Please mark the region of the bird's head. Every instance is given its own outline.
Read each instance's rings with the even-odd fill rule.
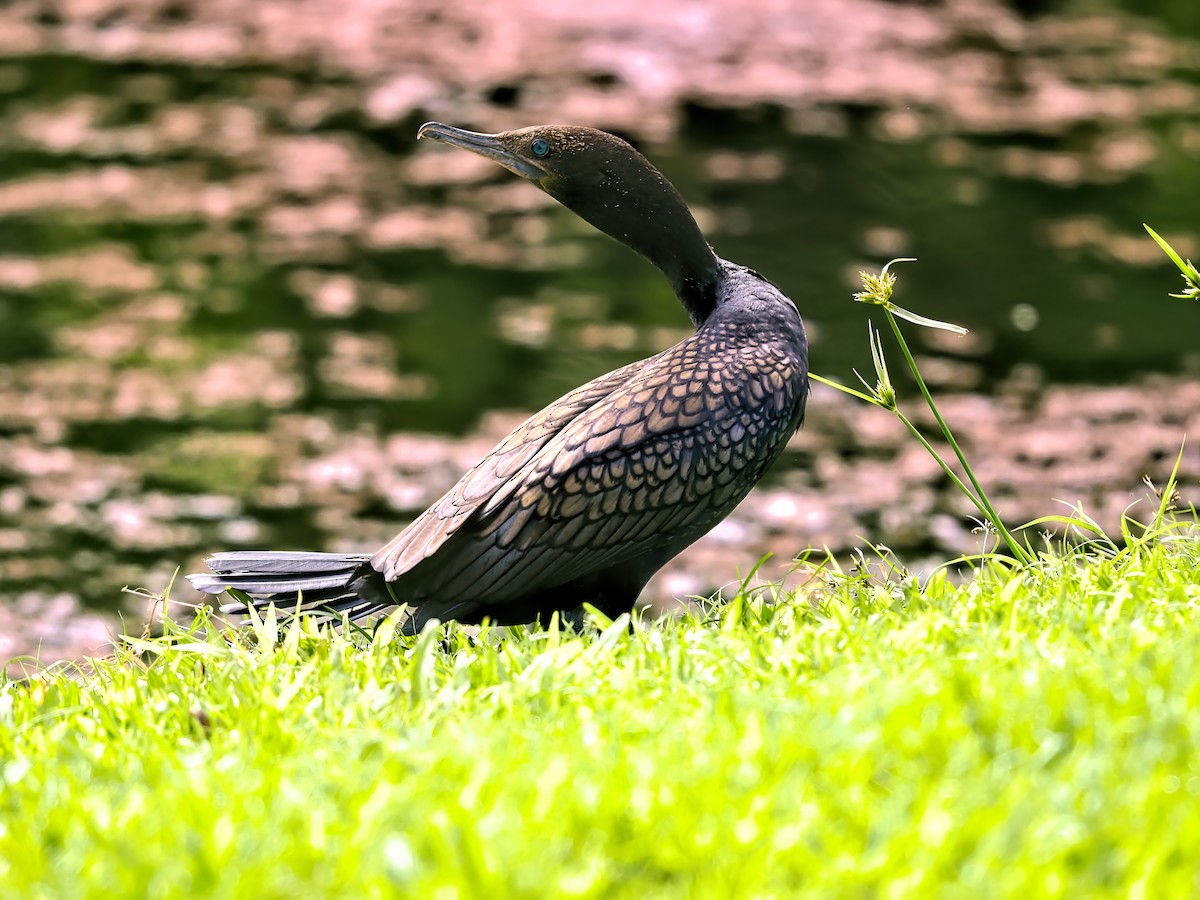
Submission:
[[[420,128],[418,137],[448,144],[472,151],[493,161],[537,186],[568,206],[583,195],[597,195],[618,186],[620,182],[650,170],[665,181],[649,162],[627,142],[613,135],[593,128],[577,126],[539,126],[492,134],[477,133],[431,121]]]
[[[662,268],[679,292],[715,277],[717,262],[678,191],[641,153],[621,138],[600,130],[581,126],[538,126],[492,134],[478,133],[431,121],[420,128],[417,136],[472,151],[491,160],[540,188],[588,222],[634,249]]]

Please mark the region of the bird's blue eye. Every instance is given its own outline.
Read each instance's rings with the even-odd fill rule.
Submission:
[[[544,158],[550,151],[550,146],[548,141],[541,138],[537,138],[531,143],[530,148],[533,155],[538,158]]]

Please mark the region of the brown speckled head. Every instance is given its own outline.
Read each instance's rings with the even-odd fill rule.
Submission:
[[[711,310],[711,288],[717,276],[718,262],[678,191],[645,157],[623,139],[593,128],[578,126],[538,126],[493,134],[481,134],[434,122],[422,125],[417,137],[447,143],[482,155],[534,184],[593,225],[648,258],[664,271],[694,321],[701,322]]]

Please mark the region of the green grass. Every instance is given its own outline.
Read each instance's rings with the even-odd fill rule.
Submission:
[[[140,646],[142,656],[98,663],[93,674],[57,672],[0,687],[0,896],[13,897],[579,896],[584,897],[711,896],[1189,896],[1200,888],[1200,638],[1200,544],[1183,537],[1143,544],[1114,558],[1073,553],[1018,570],[990,562],[962,587],[936,574],[921,585],[860,575],[817,578],[792,597],[740,597],[708,618],[655,623],[632,634],[622,619],[578,635],[549,628],[470,636],[455,625],[408,639],[381,633],[372,641],[288,624],[282,641],[225,641],[180,632]]]

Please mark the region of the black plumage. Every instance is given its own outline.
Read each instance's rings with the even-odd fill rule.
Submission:
[[[196,587],[211,594],[236,587],[256,604],[365,616],[402,602],[411,606],[410,631],[432,618],[519,624],[589,602],[611,615],[630,610],[651,574],[727,515],[757,482],[801,423],[808,391],[807,340],[793,301],[756,273],[715,256],[676,189],[633,147],[610,134],[582,127],[538,127],[488,136],[429,122],[418,135],[478,152],[535,184],[591,223],[648,258],[664,272],[698,330],[676,346],[592,380],[528,419],[459,480],[448,493],[374,555],[266,552],[220,552],[206,561],[214,573],[188,576]]]

